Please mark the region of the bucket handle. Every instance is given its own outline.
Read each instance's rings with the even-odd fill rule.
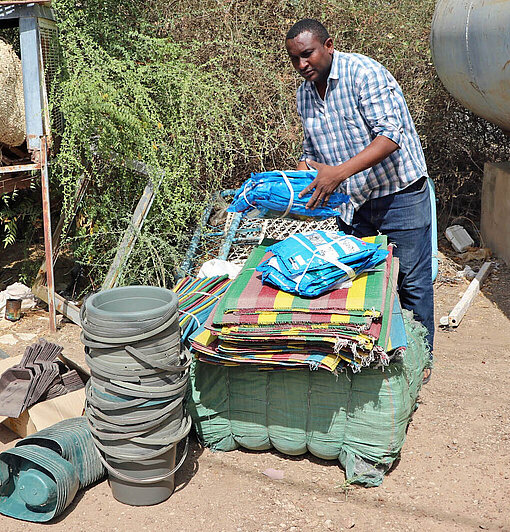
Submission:
[[[89,429],[94,435],[103,440],[114,440],[125,439],[142,436],[152,429],[148,429],[141,431],[137,431],[129,433],[123,433],[121,438],[119,438],[119,434],[114,432],[108,433],[108,438],[101,432],[103,431],[96,429],[89,421]]]
[[[160,318],[155,326],[148,328],[141,328],[139,334],[133,335],[124,335],[121,337],[107,337],[98,335],[91,332],[87,322],[86,311],[86,303],[83,303],[80,309],[80,322],[82,328],[90,339],[100,342],[105,342],[109,344],[124,344],[126,339],[130,341],[138,341],[146,339],[156,335],[163,331],[173,324],[178,317],[178,313],[176,309],[171,309],[164,315]],[[176,316],[169,322],[170,319],[173,314]]]
[[[80,334],[80,340],[87,348],[102,349],[116,349],[123,348],[123,344],[115,344],[104,342],[94,341],[86,336],[84,331],[82,330]],[[162,343],[166,343],[170,342],[173,336],[177,336],[177,331],[176,331],[162,341]]]
[[[173,314],[174,316],[172,322],[176,319],[178,315],[177,308],[170,308],[164,314],[149,321],[156,321],[156,326],[150,325],[144,327],[142,323],[138,322],[141,326],[138,328],[140,332],[139,334],[147,334],[151,336],[154,329],[156,329],[160,327],[168,321]],[[87,299],[83,303],[80,308],[80,317],[81,325],[83,329],[87,330],[86,324],[88,326],[87,313]],[[104,322],[112,323],[112,321],[105,319]],[[125,320],[117,322],[121,323]]]
[[[165,398],[172,395],[175,395],[187,386],[189,378],[187,374],[175,384],[171,384],[163,386],[152,386],[142,385],[125,381],[110,380],[110,381],[104,385],[106,390],[113,393],[130,394],[137,397],[160,398]]]
[[[181,365],[170,365],[158,364],[154,362],[155,361],[145,355],[137,349],[129,345],[124,346],[125,351],[137,359],[142,361],[150,366],[165,370],[171,372],[179,372],[183,371],[188,368],[191,364],[192,360],[190,353],[187,349],[183,350],[185,357],[185,363]]]
[[[134,478],[131,477],[119,472],[106,461],[96,447],[97,454],[101,462],[108,472],[123,481],[138,484],[150,484],[160,482],[165,480],[172,476],[182,465],[187,457],[189,445],[189,435],[186,439],[185,448],[183,454],[179,462],[171,471],[160,476],[142,479]]]
[[[159,387],[155,389],[154,388],[140,385],[128,386],[126,382],[120,381],[110,381],[105,384],[105,390],[114,393],[122,394],[126,395],[129,394],[133,396],[151,399],[155,399],[166,398],[170,396],[183,395],[182,391],[185,391],[188,383],[189,378],[186,373],[185,378],[177,384]]]
[[[121,410],[126,408],[130,408],[139,406],[148,401],[146,398],[138,398],[136,399],[128,400],[121,402],[119,402],[114,406],[107,404],[107,410]],[[92,403],[96,402],[97,405],[97,399],[104,404],[108,403],[108,401],[104,399],[100,398],[94,398],[93,393],[91,389],[91,379],[89,379],[85,385],[85,390],[86,398]]]
[[[186,420],[186,424],[183,429],[181,428],[180,432],[172,442],[166,446],[141,456],[128,455],[124,455],[121,453],[116,453],[104,446],[93,435],[92,438],[96,447],[113,458],[120,460],[149,460],[160,456],[168,451],[185,436],[189,434],[191,426],[191,419],[185,420],[183,418],[183,424]]]
[[[140,416],[135,423],[124,423],[124,425],[137,425],[145,423],[155,422],[158,420],[162,422],[169,417],[172,413],[183,401],[184,397],[180,396],[163,408],[157,411],[152,411],[144,416]],[[119,425],[119,420],[115,417],[104,413],[101,408],[95,407],[87,398],[86,405],[88,407],[92,407],[93,413],[105,422],[115,425]]]

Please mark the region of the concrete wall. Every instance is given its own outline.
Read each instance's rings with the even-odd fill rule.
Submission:
[[[484,175],[482,191],[481,220],[481,231],[485,246],[489,247],[495,255],[503,259],[506,263],[510,265],[510,162],[503,163],[486,163],[484,167]]]

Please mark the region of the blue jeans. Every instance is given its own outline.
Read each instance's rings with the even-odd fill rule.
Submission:
[[[399,258],[398,290],[402,307],[413,311],[414,317],[426,327],[428,332],[427,339],[432,353],[434,334],[434,308],[432,274],[431,210],[428,184],[426,178],[422,178],[405,189],[396,193],[367,201],[354,215],[350,227],[338,217],[337,222],[340,230],[359,237],[375,235],[379,232],[388,236],[388,242],[395,244],[394,255]]]

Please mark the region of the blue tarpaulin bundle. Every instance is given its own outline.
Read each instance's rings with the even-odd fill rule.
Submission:
[[[388,255],[388,251],[380,249],[380,244],[369,243],[350,235],[341,232],[316,230],[311,232],[292,235],[286,239],[273,245],[268,250],[274,255],[256,267],[258,272],[262,272],[262,281],[284,291],[303,296],[314,297],[336,287],[342,282],[353,279],[364,271],[373,267],[385,259]]]
[[[237,190],[232,203],[226,211],[231,212],[240,212],[250,217],[257,218],[265,218],[286,217],[300,219],[306,219],[310,218],[322,220],[339,215],[335,209],[340,205],[349,201],[349,196],[336,192],[331,195],[327,207],[320,207],[313,209],[306,209],[306,204],[310,200],[312,192],[307,193],[303,198],[299,198],[299,193],[305,189],[316,177],[318,171],[270,171],[259,173],[252,173],[250,178]]]

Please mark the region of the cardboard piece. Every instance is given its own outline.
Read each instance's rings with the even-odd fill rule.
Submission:
[[[83,388],[64,395],[36,404],[26,410],[18,418],[11,418],[0,415],[0,423],[2,423],[21,437],[25,437],[50,426],[64,419],[81,416],[83,414],[85,401],[85,389]],[[0,374],[9,368],[21,362],[22,356],[18,356],[0,360]]]
[[[5,358],[0,360],[0,374],[1,374],[6,370],[15,365],[20,363],[22,359],[22,355],[17,356]]]

